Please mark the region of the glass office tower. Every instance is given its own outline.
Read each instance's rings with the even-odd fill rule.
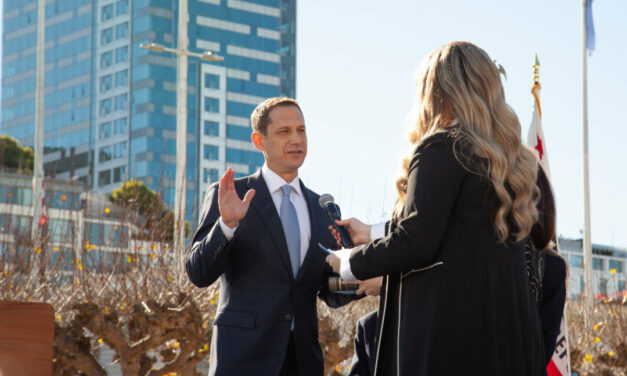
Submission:
[[[173,205],[175,192],[176,140],[176,58],[173,54],[151,52],[139,47],[140,43],[154,42],[176,49],[178,22],[178,0],[57,0],[46,4],[46,65],[44,158],[46,174],[62,179],[78,178],[95,191],[109,192],[129,178],[141,179],[150,187],[161,194],[165,202]],[[263,157],[250,142],[250,115],[255,106],[265,98],[275,96],[295,97],[295,0],[189,0],[188,50],[195,52],[211,51],[225,58],[223,62],[206,62],[192,57],[188,58],[187,181],[187,218],[194,220],[206,188],[231,166],[239,177],[253,172],[263,164]],[[13,136],[24,145],[33,145],[35,96],[37,0],[4,0],[2,108],[1,133]]]

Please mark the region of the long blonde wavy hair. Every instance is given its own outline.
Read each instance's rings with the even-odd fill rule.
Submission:
[[[500,204],[494,216],[494,222],[497,239],[504,243],[511,235],[518,241],[527,235],[538,216],[536,207],[539,192],[536,186],[537,160],[532,151],[521,143],[521,127],[516,115],[506,102],[498,69],[485,51],[468,42],[451,42],[433,51],[422,63],[418,71],[416,84],[418,104],[417,118],[409,134],[410,143],[414,144],[450,125],[455,118],[460,126],[455,143],[462,142],[469,154],[460,159],[459,148],[455,147],[455,157],[468,170],[486,177],[491,183]],[[412,156],[406,156],[401,163],[402,171],[396,183],[398,197],[393,212],[393,220],[398,221],[402,216],[405,206],[410,160]],[[469,159],[480,161],[478,169],[472,169],[460,161]]]

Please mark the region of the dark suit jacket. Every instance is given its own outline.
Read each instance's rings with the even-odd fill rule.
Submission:
[[[213,184],[207,191],[201,211],[199,224],[186,265],[187,273],[192,283],[199,287],[207,287],[220,277],[220,292],[211,345],[210,375],[278,375],[283,364],[293,319],[297,362],[301,375],[323,375],[323,360],[318,338],[318,321],[315,296],[320,296],[332,308],[346,303],[352,298],[329,292],[326,284],[330,271],[325,261],[326,254],[318,248],[318,242],[329,248],[338,248],[328,228],[330,221],[318,203],[318,195],[301,185],[310,215],[311,238],[307,254],[295,280],[292,272],[287,245],[278,213],[260,171],[253,175],[235,180],[235,188],[240,198],[252,187],[256,192],[246,216],[241,220],[233,238],[227,241],[218,222],[219,214],[217,199],[218,184]]]
[[[359,319],[356,325],[356,335],[354,341],[354,353],[349,372],[349,376],[367,376],[374,375],[375,345],[375,338],[377,323],[377,311],[372,311]]]

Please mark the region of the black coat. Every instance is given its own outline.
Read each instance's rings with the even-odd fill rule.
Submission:
[[[560,327],[565,305],[566,293],[566,266],[564,260],[558,256],[545,254],[545,266],[542,281],[542,296],[539,305],[539,309],[543,332],[545,351],[545,361],[548,364],[556,348],[556,341],[560,331]]]
[[[358,279],[364,279],[385,275],[379,312],[377,354],[374,371],[378,375],[540,375],[544,370],[543,340],[538,312],[530,293],[522,243],[510,241],[498,243],[493,224],[494,211],[498,206],[498,201],[488,180],[462,166],[455,154],[455,127],[429,137],[418,145],[411,159],[405,210],[400,221],[393,226],[386,237],[353,250],[350,260],[351,270]],[[473,170],[472,160],[464,162]]]
[[[200,287],[209,286],[220,277],[220,295],[212,334],[211,349],[210,375],[278,375],[284,362],[293,317],[296,357],[300,374],[321,376],[323,372],[323,358],[318,338],[317,295],[333,308],[345,304],[356,297],[329,293],[327,280],[331,271],[325,261],[326,254],[318,247],[318,242],[330,248],[338,247],[328,228],[330,221],[318,203],[318,195],[301,184],[303,194],[307,203],[311,226],[311,237],[309,247],[296,279],[293,275],[286,241],[280,219],[261,172],[235,181],[235,189],[242,198],[248,189],[254,188],[256,192],[246,216],[241,220],[233,238],[228,243],[218,222],[219,212],[217,201],[218,184],[213,184],[207,191],[201,211],[199,226],[193,238],[192,249],[186,264],[187,273],[191,282]]]

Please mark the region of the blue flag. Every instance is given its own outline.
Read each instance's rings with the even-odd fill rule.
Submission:
[[[592,11],[592,4],[593,0],[586,0],[586,18],[585,16],[586,24],[586,47],[589,57],[595,49],[595,34],[593,18]]]

